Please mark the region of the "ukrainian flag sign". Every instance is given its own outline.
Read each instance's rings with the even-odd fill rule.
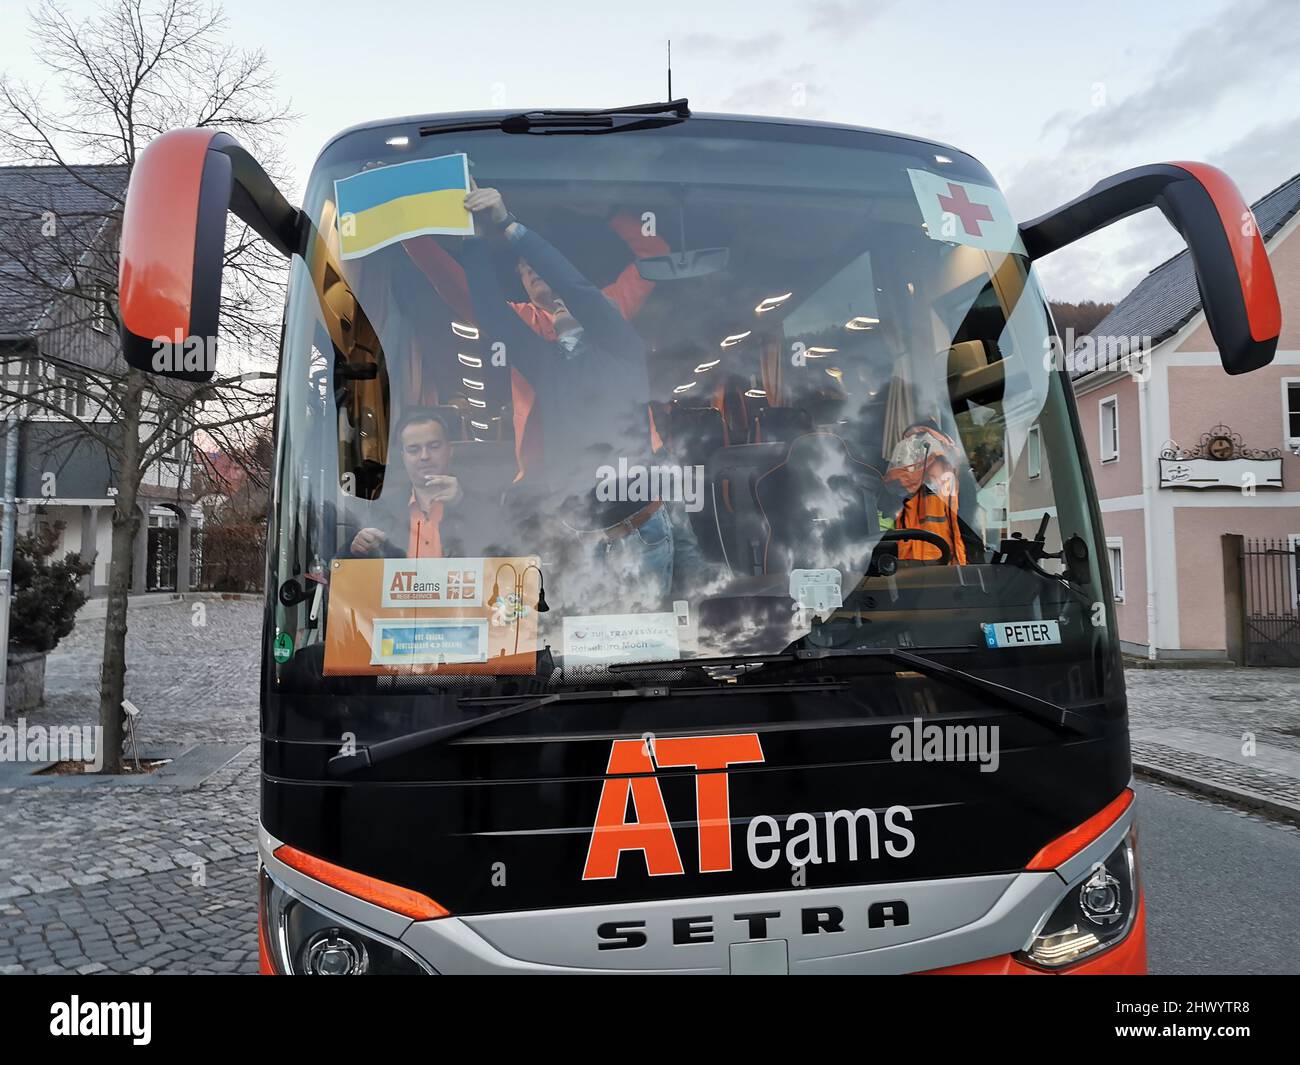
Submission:
[[[469,191],[468,159],[464,152],[426,160],[418,160],[371,169],[335,182],[335,200],[339,217],[340,249],[343,260],[360,257],[402,240],[422,234],[473,235],[473,218],[462,202]]]

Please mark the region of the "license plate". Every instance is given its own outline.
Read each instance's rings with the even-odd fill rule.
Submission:
[[[1060,644],[1059,624],[1055,621],[1049,620],[1033,620],[1035,621],[982,623],[982,628],[986,644],[990,648],[1001,648]]]

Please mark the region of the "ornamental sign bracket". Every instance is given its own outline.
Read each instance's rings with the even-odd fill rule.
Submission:
[[[1182,449],[1173,441],[1166,442],[1160,453],[1160,487],[1180,489],[1230,489],[1238,491],[1256,489],[1279,489],[1283,487],[1281,454],[1279,449],[1261,449],[1246,447],[1240,435],[1222,423],[1203,434],[1195,448]]]

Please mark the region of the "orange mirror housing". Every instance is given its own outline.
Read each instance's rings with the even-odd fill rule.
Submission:
[[[196,382],[209,381],[215,372],[227,211],[233,211],[287,257],[298,247],[298,211],[290,206],[259,164],[227,134],[205,129],[177,129],[159,136],[142,151],[132,171],[124,211],[119,266],[119,289],[123,352],[129,365],[153,373]]]

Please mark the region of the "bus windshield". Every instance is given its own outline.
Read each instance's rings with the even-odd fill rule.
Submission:
[[[1113,695],[1114,626],[1107,568],[1066,378],[1052,363],[1053,326],[1006,204],[984,167],[961,152],[897,136],[810,126],[693,118],[690,122],[579,136],[397,123],[345,133],[321,154],[305,196],[311,231],[292,268],[284,341],[271,591],[279,684],[325,690],[481,689],[484,693],[618,687],[695,660],[700,683],[736,683],[734,664],[800,649],[846,652],[907,648],[1065,705]]]

